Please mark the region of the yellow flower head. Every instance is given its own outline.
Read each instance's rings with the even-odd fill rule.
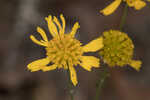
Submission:
[[[32,34],[30,37],[33,42],[37,44],[45,47],[47,57],[42,59],[37,60],[27,65],[27,68],[33,72],[34,71],[42,70],[43,71],[48,71],[53,70],[57,68],[63,68],[68,70],[69,69],[72,82],[75,86],[78,83],[77,80],[76,72],[73,66],[81,65],[83,68],[89,71],[91,71],[92,66],[93,67],[98,68],[99,66],[100,60],[97,58],[93,56],[83,56],[83,53],[86,52],[94,52],[102,48],[103,46],[103,41],[102,37],[98,38],[94,40],[88,44],[84,46],[80,46],[82,45],[79,40],[75,39],[75,34],[78,28],[80,28],[79,24],[77,21],[74,25],[71,32],[69,34],[65,34],[65,19],[61,13],[60,17],[61,21],[61,24],[55,16],[52,19],[52,16],[49,16],[45,18],[48,24],[48,28],[50,32],[50,33],[53,37],[53,39],[49,41],[44,30],[39,27],[37,27],[37,30],[43,39],[44,40],[37,40]],[[47,65],[50,64],[51,62],[51,65]]]
[[[130,39],[126,33],[121,32],[117,30],[108,30],[110,31],[105,31],[103,34],[103,42],[104,46],[102,50],[101,49],[100,54],[103,58],[104,62],[108,64],[111,67],[119,66],[121,67],[128,64],[132,66],[132,67],[138,71],[140,69],[141,65],[141,61],[138,61],[132,60],[133,55],[133,51],[134,47],[132,40]]]
[[[107,16],[108,15],[112,14],[119,6],[121,3],[123,1],[127,3],[129,7],[133,7],[137,10],[139,10],[146,6],[146,3],[142,0],[114,0],[112,3],[102,10],[100,10],[100,12]]]

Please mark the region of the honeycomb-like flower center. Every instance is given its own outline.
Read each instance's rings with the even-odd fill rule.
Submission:
[[[46,49],[48,58],[49,58],[51,62],[58,65],[58,68],[60,68],[64,67],[62,68],[66,69],[69,67],[67,67],[69,63],[74,64],[72,65],[76,65],[80,63],[79,59],[81,56],[83,52],[82,50],[80,41],[79,41],[74,38],[70,36],[72,35],[66,34],[62,36],[58,36],[54,37],[50,42],[49,40],[48,47]]]
[[[101,52],[100,50],[100,56],[101,54],[104,60],[104,62],[106,62],[109,66],[113,67],[114,66],[123,66],[127,64],[129,64],[129,62],[130,62],[133,55],[133,50],[134,46],[131,39],[127,36],[128,35],[124,33],[116,30],[109,30],[111,31],[107,31],[103,33],[103,38],[104,48],[103,48]]]

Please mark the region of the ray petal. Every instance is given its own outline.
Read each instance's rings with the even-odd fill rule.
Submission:
[[[42,42],[38,40],[32,35],[30,35],[30,39],[35,43],[39,45],[47,47],[45,46],[47,46],[47,42]]]
[[[57,68],[57,65],[54,64],[50,66],[46,66],[42,67],[42,69],[41,70],[45,72],[45,71],[49,71],[53,70]]]
[[[64,16],[63,15],[62,13],[60,16],[62,23],[62,33],[66,32],[65,31],[65,25],[66,25]]]
[[[74,86],[76,86],[78,82],[77,79],[76,71],[75,70],[72,64],[71,66],[69,63],[69,66],[70,78]]]
[[[135,0],[134,7],[136,10],[139,10],[146,6],[146,3],[144,1],[138,0],[136,2]]]
[[[70,33],[73,37],[74,37],[77,31],[80,27],[79,23],[77,22],[76,22],[73,27]]]
[[[44,59],[40,59],[32,62],[27,65],[27,67],[30,71],[31,69],[31,72],[37,71],[42,69],[42,67],[46,65],[51,61],[47,58],[42,58]]]
[[[37,32],[40,33],[41,37],[42,35],[43,40],[48,41],[48,39],[45,32],[42,28],[38,27],[37,28]]]
[[[118,7],[120,4],[122,0],[115,0],[115,1],[102,10],[100,12],[107,16],[108,15],[112,14]]]
[[[83,51],[86,52],[94,52],[101,49],[103,46],[103,38],[101,37],[99,38],[98,38],[94,40],[87,44],[88,45],[83,46]]]
[[[57,30],[59,30],[59,34],[62,34],[62,28],[60,23],[56,17],[54,16],[53,22],[54,21],[55,22],[59,29]]]
[[[80,60],[81,60],[80,66],[81,65],[85,70],[90,71],[91,71],[91,69],[92,67],[97,68],[100,66],[100,62],[99,64],[100,61],[101,60],[93,56],[82,56]]]
[[[57,27],[56,26],[52,19],[52,16],[50,15],[44,19],[46,20],[48,24],[48,28],[52,36],[54,37],[58,35]]]
[[[130,64],[132,68],[133,67],[135,70],[139,71],[141,67],[142,62],[138,60],[139,61],[133,60],[132,60]]]

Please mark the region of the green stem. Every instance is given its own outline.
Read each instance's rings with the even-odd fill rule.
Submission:
[[[100,72],[100,76],[99,74],[100,78],[97,83],[96,86],[96,93],[95,100],[99,100],[99,97],[101,93],[101,91],[104,85],[104,83],[107,78],[108,76],[109,78],[109,72],[106,66],[104,66],[103,72]]]
[[[74,91],[72,83],[70,81],[69,88],[70,100],[74,100]]]
[[[121,18],[120,27],[120,31],[122,31],[126,21],[126,19],[128,12],[128,5],[127,2],[124,8],[123,14]]]
[[[75,95],[74,87],[70,79],[70,71],[68,69],[67,73],[69,74],[67,74],[69,77],[68,82],[68,86],[69,90],[70,100],[74,100],[74,93]]]
[[[103,70],[100,74],[100,80],[98,80],[96,88],[96,93],[95,100],[99,100],[99,97],[101,93],[101,91],[104,85],[104,83],[107,78],[108,76],[109,78],[109,72],[107,67],[105,66],[103,66]],[[125,24],[128,11],[128,5],[126,4],[124,9],[123,14],[121,18],[120,27],[120,31],[122,31]]]

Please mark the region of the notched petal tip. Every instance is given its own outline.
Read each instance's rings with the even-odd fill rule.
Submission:
[[[82,56],[80,60],[81,60],[81,64],[80,62],[81,68],[82,66],[85,70],[90,71],[91,71],[92,67],[97,68],[101,67],[100,66],[100,59],[93,56]]]
[[[30,72],[38,71],[42,69],[42,67],[46,65],[50,62],[48,58],[43,58],[45,59],[40,59],[32,62],[27,65],[28,70],[32,71]]]
[[[146,6],[146,3],[143,1],[135,1],[134,6],[134,7],[136,10],[140,10]]]
[[[140,71],[141,66],[142,62],[138,60],[139,61],[133,60],[132,60],[130,64],[132,68],[133,67],[136,71]]]
[[[47,18],[46,16],[45,19],[46,21],[51,20],[52,20],[52,16],[50,14]]]
[[[75,25],[76,28],[80,28],[79,22],[76,22]]]
[[[38,66],[32,66],[32,64],[28,64],[27,66],[28,70],[32,72],[39,71],[40,69],[40,67]]]

